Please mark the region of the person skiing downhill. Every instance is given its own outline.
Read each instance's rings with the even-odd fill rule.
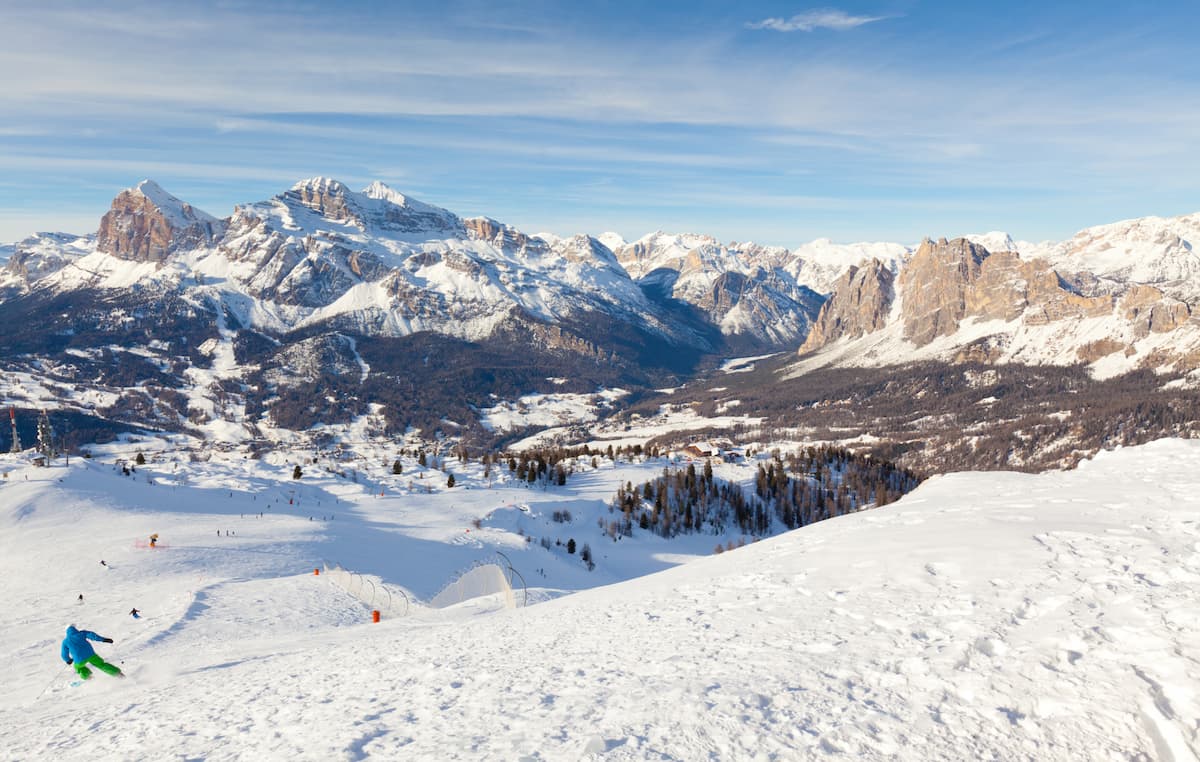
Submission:
[[[91,665],[111,676],[118,677],[125,677],[124,673],[117,667],[107,662],[98,655],[88,641],[112,643],[113,639],[100,636],[94,632],[87,630],[79,630],[73,624],[66,628],[66,636],[62,642],[61,651],[61,657],[67,665],[72,665],[82,680],[89,680],[92,674],[87,665]]]

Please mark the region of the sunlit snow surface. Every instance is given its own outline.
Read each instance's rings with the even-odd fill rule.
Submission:
[[[897,504],[819,524],[637,579],[607,584],[657,567],[674,552],[702,553],[695,542],[676,545],[642,535],[617,543],[601,538],[593,520],[564,528],[596,550],[597,571],[582,570],[577,558],[522,542],[516,531],[543,532],[534,519],[560,505],[598,504],[619,482],[661,472],[661,462],[577,473],[562,492],[485,485],[477,471],[462,471],[472,489],[377,488],[382,480],[309,475],[293,484],[287,465],[255,462],[158,467],[125,478],[100,459],[40,470],[1,460],[0,503],[0,622],[6,689],[0,699],[0,748],[5,759],[333,759],[642,760],[858,758],[877,759],[1192,759],[1200,749],[1200,442],[1171,440],[1097,456],[1073,472],[1045,474],[975,473],[936,477]],[[542,603],[511,611],[414,609],[412,616],[370,624],[367,608],[311,571],[323,559],[353,560],[426,600],[454,570],[503,545]],[[98,648],[131,674],[70,687],[57,645],[71,622],[116,639]],[[168,547],[150,550],[134,543],[156,531]],[[139,621],[126,615],[134,604],[147,615]],[[558,598],[559,591],[605,584]]]

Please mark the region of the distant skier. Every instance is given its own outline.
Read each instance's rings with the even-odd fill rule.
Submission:
[[[131,616],[135,619],[140,619],[140,611],[136,608],[132,608],[130,612],[129,612]]]
[[[84,599],[82,593],[78,595],[78,601],[79,603],[83,603]]]
[[[158,539],[158,534],[156,533],[149,536],[149,546],[152,548],[156,547]]]
[[[106,568],[107,570],[108,566],[104,560],[100,560],[100,564]]]
[[[118,677],[124,677],[124,673],[117,667],[103,660],[94,650],[89,641],[112,643],[112,639],[101,636],[89,630],[78,630],[73,624],[66,628],[66,636],[62,642],[61,651],[61,657],[66,664],[72,665],[82,680],[90,679],[92,674],[87,665],[91,665],[111,676]]]

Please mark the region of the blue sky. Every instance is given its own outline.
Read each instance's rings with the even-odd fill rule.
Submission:
[[[303,178],[325,174],[359,188],[375,180],[465,216],[487,215],[535,233],[618,232],[630,239],[659,228],[791,246],[816,238],[914,242],[924,237],[1003,229],[1024,240],[1061,239],[1088,225],[1152,214],[1167,216],[1200,210],[1200,58],[1194,51],[1200,4],[1186,2],[931,2],[884,0],[827,5],[790,2],[361,2],[25,3],[0,0],[0,241],[14,241],[36,230],[92,232],[115,194],[147,177],[213,215],[227,216],[237,204],[266,199]]]

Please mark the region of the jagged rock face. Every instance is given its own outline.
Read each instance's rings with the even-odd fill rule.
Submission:
[[[360,227],[364,224],[360,210],[346,200],[351,192],[343,183],[326,178],[319,178],[298,184],[282,194],[282,199],[291,200],[315,212],[328,220],[337,221],[352,222]]]
[[[965,292],[965,309],[963,316],[1010,321],[1021,319],[1028,325],[1042,325],[1059,320],[1102,316],[1112,311],[1113,301],[1111,295],[1101,294],[1090,296],[1079,293],[1078,289],[1069,284],[1044,260],[1024,261],[1014,251],[988,255],[981,263],[977,277],[968,286]]]
[[[904,295],[903,302],[904,336],[919,347],[939,337],[954,333],[967,310],[967,292],[980,273],[981,264],[988,255],[987,250],[962,237],[949,242],[941,238],[936,244],[926,239],[914,254],[900,275],[899,282]]]
[[[282,205],[304,208],[331,222],[347,224],[364,231],[406,234],[418,234],[423,237],[464,238],[467,232],[462,220],[448,211],[411,199],[379,182],[373,183],[360,193],[356,193],[343,183],[329,178],[319,177],[300,182],[275,198]]]
[[[652,306],[602,243],[585,236],[557,240],[553,245],[489,218],[463,220],[449,212],[406,197],[377,182],[359,194],[325,177],[300,182],[286,193],[236,210],[218,253],[232,264],[228,277],[251,296],[270,302],[272,314],[306,322],[332,321],[347,330],[395,336],[430,330],[475,340],[489,336],[502,322],[519,313],[552,322],[575,313],[600,312],[682,342],[694,341],[694,327],[676,325]]]
[[[1027,325],[1036,326],[1069,319],[1081,319],[1104,316],[1113,313],[1114,297],[1109,295],[1088,296],[1074,293],[1054,270],[1047,269],[1039,273],[1041,277],[1032,282],[1028,299],[1029,305],[1022,316],[1023,322]]]
[[[468,238],[485,241],[508,254],[526,256],[544,253],[549,249],[542,239],[528,236],[520,231],[489,218],[470,218],[462,221]]]
[[[822,306],[820,312],[799,352],[802,354],[817,349],[842,337],[857,338],[880,329],[885,325],[894,299],[894,274],[876,258],[861,266],[851,266],[835,284],[832,295]]]
[[[989,253],[986,249],[965,239],[940,240],[936,243],[925,241],[901,274],[903,335],[919,347],[958,330],[965,317],[1010,322],[1020,319],[1027,325],[1044,325],[1056,321],[1104,316],[1113,312],[1114,298],[1110,295],[1087,296],[1077,293],[1044,261],[1025,262],[1014,252]]]
[[[1185,303],[1166,296],[1159,289],[1144,285],[1135,285],[1119,299],[1118,306],[1125,319],[1135,324],[1138,337],[1153,333],[1163,333],[1171,331],[1181,326],[1191,318],[1191,308]]]
[[[974,315],[984,319],[1015,320],[1021,316],[1028,304],[1031,285],[1042,276],[1036,265],[1021,260],[1015,252],[1005,251],[987,256],[979,266],[977,277],[964,294],[964,314]]]
[[[167,194],[152,183],[144,182],[136,188],[124,191],[115,198],[110,211],[102,217],[97,235],[97,249],[121,259],[144,262],[160,262],[176,251],[209,247],[224,231],[224,223]]]
[[[900,299],[898,317],[900,334],[919,348],[938,338],[955,334],[966,320],[995,321],[1008,326],[984,337],[972,339],[955,349],[952,357],[955,362],[997,362],[1014,350],[1014,331],[1054,326],[1055,335],[1066,335],[1071,327],[1092,319],[1110,321],[1111,336],[1097,339],[1080,332],[1075,344],[1062,347],[1062,357],[1091,363],[1119,352],[1145,358],[1142,363],[1175,363],[1181,355],[1153,348],[1154,355],[1141,354],[1134,344],[1149,335],[1171,332],[1191,323],[1191,306],[1154,286],[1099,278],[1089,272],[1074,272],[1068,282],[1045,259],[1024,260],[1012,250],[993,254],[966,239],[924,242],[902,271],[898,280]],[[841,337],[856,338],[886,327],[891,297],[885,281],[855,267],[839,280],[800,352],[814,351]]]
[[[375,201],[366,215],[372,227],[388,232],[411,235],[434,236],[442,238],[465,238],[467,234],[463,222],[458,216],[447,210],[409,198],[376,180],[363,191],[363,195]]]

